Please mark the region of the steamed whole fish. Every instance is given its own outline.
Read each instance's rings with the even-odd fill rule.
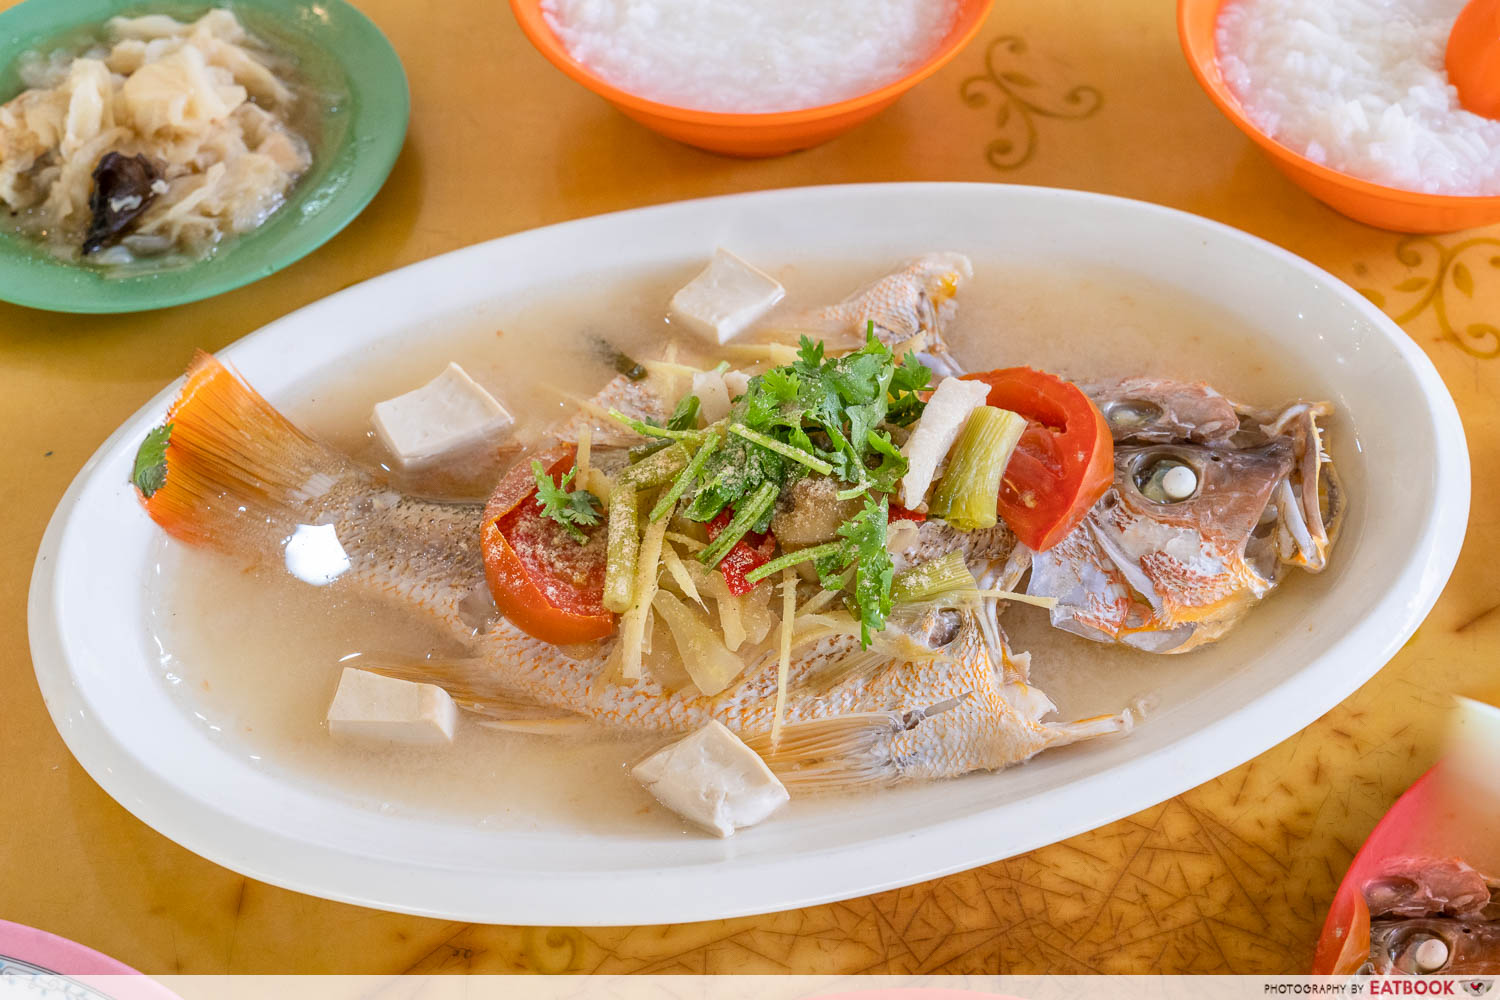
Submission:
[[[1138,377],[1087,386],[1109,423],[1116,444],[1115,483],[1079,527],[1046,553],[1028,551],[1003,524],[966,534],[941,521],[893,521],[885,540],[895,572],[957,551],[985,595],[951,605],[894,610],[869,649],[849,615],[830,608],[833,593],[808,582],[798,586],[783,731],[771,742],[780,650],[765,630],[728,644],[748,665],[731,685],[711,696],[669,667],[629,681],[621,673],[622,634],[565,648],[534,638],[499,615],[491,595],[481,540],[485,506],[415,498],[298,429],[216,359],[200,353],[164,424],[142,450],[158,467],[141,495],[148,514],[173,536],[260,564],[277,565],[300,528],[333,529],[349,565],[334,585],[375,595],[425,619],[467,651],[456,659],[416,661],[366,656],[366,669],[443,686],[462,706],[505,728],[557,734],[584,725],[670,735],[718,720],[747,740],[790,785],[819,789],[1001,769],[1046,749],[1131,729],[1130,712],[1066,722],[1048,721],[1056,706],[1029,681],[1030,656],[1010,649],[999,623],[1000,598],[1029,576],[1028,593],[1055,600],[1053,625],[1092,639],[1127,643],[1152,652],[1179,652],[1218,638],[1293,568],[1321,570],[1336,534],[1343,501],[1322,443],[1327,404],[1300,403],[1275,411],[1250,410],[1205,386]],[[911,351],[937,371],[961,373],[942,337],[960,286],[973,272],[960,254],[928,254],[830,308],[802,314],[789,325],[820,336],[861,339],[866,329],[900,353]],[[607,416],[611,410],[660,429],[672,407],[653,380],[618,377],[538,441],[574,443],[588,428],[597,470],[612,473],[641,438]],[[1160,470],[1170,465],[1193,470],[1192,494],[1163,499]],[[542,517],[536,544],[564,556],[585,553]],[[828,499],[808,479],[810,503]],[[795,489],[777,499],[795,507]],[[602,531],[588,542],[597,557]]]
[[[649,677],[631,683],[614,676],[612,657],[620,638],[564,649],[531,637],[504,619],[474,613],[487,592],[480,540],[483,505],[436,502],[398,494],[373,473],[302,432],[215,358],[199,353],[164,424],[159,483],[141,498],[150,516],[174,537],[272,566],[284,559],[287,541],[303,526],[332,526],[350,566],[333,586],[356,588],[420,614],[469,649],[470,657],[444,661],[374,661],[363,665],[389,675],[439,684],[471,711],[541,731],[588,722],[643,732],[681,733],[714,718],[751,741],[788,784],[822,788],[954,775],[1016,764],[1042,750],[1131,728],[1128,713],[1062,723],[1042,721],[1052,704],[1027,686],[1027,658],[993,646],[978,612],[963,609],[933,647],[894,630],[873,660],[846,628],[798,637],[790,677],[785,729],[774,749],[767,743],[777,685],[775,657],[763,656],[733,686],[712,697]],[[989,542],[985,552],[999,557],[1004,543]]]

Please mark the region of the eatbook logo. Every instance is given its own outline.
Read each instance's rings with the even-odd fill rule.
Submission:
[[[1481,996],[1489,992],[1493,984],[1493,980],[1471,980],[1462,982],[1462,987],[1467,995],[1476,997]]]

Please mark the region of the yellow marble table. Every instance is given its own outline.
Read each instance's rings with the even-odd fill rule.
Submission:
[[[1286,182],[1198,90],[1178,53],[1171,0],[1002,0],[972,47],[879,118],[823,148],[767,162],[728,160],[678,146],[638,127],[552,69],[525,43],[501,0],[361,0],[404,58],[414,97],[411,133],[390,180],[363,216],[323,249],[281,274],[211,301],[146,315],[86,319],[0,306],[0,716],[0,917],[46,928],[154,973],[480,971],[821,972],[1293,972],[1306,968],[1327,903],[1354,850],[1397,794],[1435,760],[1449,693],[1496,691],[1500,613],[1499,505],[1500,229],[1418,240],[1366,228],[1335,215]],[[109,799],[76,765],[50,723],[30,671],[24,614],[31,563],[51,509],[84,460],[116,425],[177,374],[194,346],[216,349],[292,309],[378,273],[484,239],[577,216],[690,197],[794,185],[893,180],[965,180],[1080,187],[1173,205],[1267,237],[1350,280],[1397,319],[1435,362],[1461,406],[1475,463],[1474,517],[1459,568],[1432,616],[1402,653],[1363,688],[1307,730],[1221,778],[1125,820],[1021,857],[895,892],[779,915],[689,925],[589,930],[474,926],[374,912],[274,889],[212,865],[154,833]]]

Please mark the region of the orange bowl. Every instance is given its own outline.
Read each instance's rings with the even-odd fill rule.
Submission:
[[[1375,184],[1314,162],[1261,132],[1251,121],[1224,80],[1218,63],[1215,36],[1216,18],[1225,0],[1178,0],[1178,32],[1183,51],[1200,84],[1222,112],[1270,155],[1275,165],[1304,190],[1337,211],[1360,222],[1390,230],[1421,233],[1446,232],[1500,222],[1500,196],[1461,196],[1426,194]]]
[[[744,157],[774,156],[818,145],[870,118],[950,61],[977,33],[995,0],[960,0],[957,19],[932,55],[904,77],[866,94],[832,104],[791,111],[768,113],[724,113],[683,108],[651,101],[611,85],[575,59],[549,27],[541,11],[541,0],[511,0],[511,8],[524,34],[547,59],[573,79],[608,100],[629,117],[674,140],[715,152]]]

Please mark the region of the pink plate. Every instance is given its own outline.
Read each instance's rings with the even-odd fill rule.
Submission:
[[[0,976],[41,975],[63,981],[75,989],[67,995],[94,1000],[179,1000],[175,995],[135,970],[92,949],[50,933],[0,919]],[[74,977],[89,977],[86,982]]]

